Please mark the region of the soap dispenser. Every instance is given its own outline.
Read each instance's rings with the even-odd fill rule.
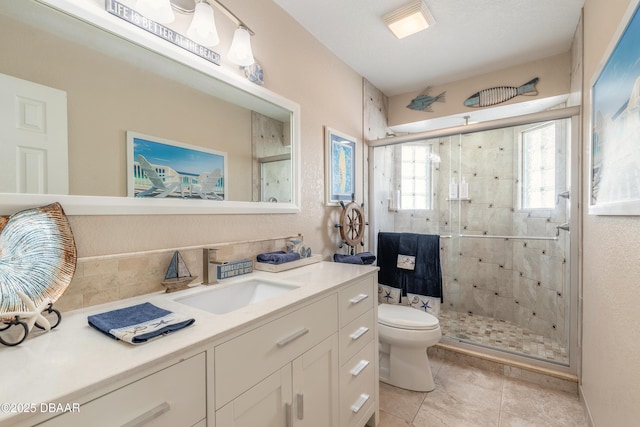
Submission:
[[[457,199],[458,197],[458,185],[457,185],[455,177],[452,177],[451,182],[449,186],[449,198],[452,199]]]
[[[469,197],[469,191],[468,184],[465,179],[466,178],[462,177],[459,190],[459,197],[462,199],[468,199]]]

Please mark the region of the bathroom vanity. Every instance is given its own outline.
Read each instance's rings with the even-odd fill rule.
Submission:
[[[60,327],[49,333],[31,337],[18,347],[0,349],[0,361],[4,367],[0,402],[12,404],[0,413],[0,426],[144,426],[196,426],[200,427],[265,426],[338,426],[351,427],[378,424],[377,310],[377,267],[322,262],[281,273],[258,272],[222,281],[218,285],[196,287],[172,294],[156,293],[66,313]],[[86,316],[144,302],[196,318],[190,327],[138,346],[113,340],[88,326]],[[216,314],[181,302],[185,297],[225,290],[220,296],[249,280],[290,286],[288,290],[257,302],[250,302],[226,314]]]

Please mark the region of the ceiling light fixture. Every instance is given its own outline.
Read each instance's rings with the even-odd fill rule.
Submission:
[[[395,36],[399,39],[401,39],[423,30],[435,24],[435,20],[428,9],[424,0],[415,0],[410,3],[402,7],[383,16],[383,20]]]

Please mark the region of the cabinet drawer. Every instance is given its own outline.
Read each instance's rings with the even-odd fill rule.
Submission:
[[[340,331],[340,364],[343,364],[369,343],[376,335],[374,310],[369,310],[344,327]]]
[[[308,306],[286,315],[220,345],[215,347],[215,390],[216,410],[221,407],[255,384],[329,336],[337,331],[337,296],[334,294]]]
[[[339,295],[340,303],[340,326],[343,327],[355,319],[374,306],[374,299],[377,299],[377,294],[373,277],[369,277],[359,281],[352,285],[340,291]]]
[[[205,364],[205,357],[203,353],[167,368],[82,405],[77,413],[68,412],[39,425],[49,427],[84,427],[140,426],[149,424],[155,427],[191,427],[206,417]]]
[[[374,403],[376,397],[375,388],[375,367],[374,358],[377,357],[375,341],[370,341],[368,345],[341,367],[340,381],[342,394],[340,411],[341,425],[345,427],[355,425],[365,417],[369,412]]]

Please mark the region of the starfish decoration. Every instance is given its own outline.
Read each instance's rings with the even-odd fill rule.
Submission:
[[[427,309],[433,308],[429,305],[429,301],[427,300],[423,300],[422,303],[421,307],[426,313]]]
[[[47,298],[37,306],[27,295],[20,291],[16,291],[19,297],[27,308],[27,311],[19,311],[6,313],[2,313],[4,318],[5,314],[8,317],[18,316],[23,319],[25,319],[29,332],[35,324],[48,332],[51,328],[51,324],[42,314],[43,311],[47,310],[51,301]]]
[[[385,293],[384,298],[385,298],[387,302],[392,298],[390,291],[385,291]]]

